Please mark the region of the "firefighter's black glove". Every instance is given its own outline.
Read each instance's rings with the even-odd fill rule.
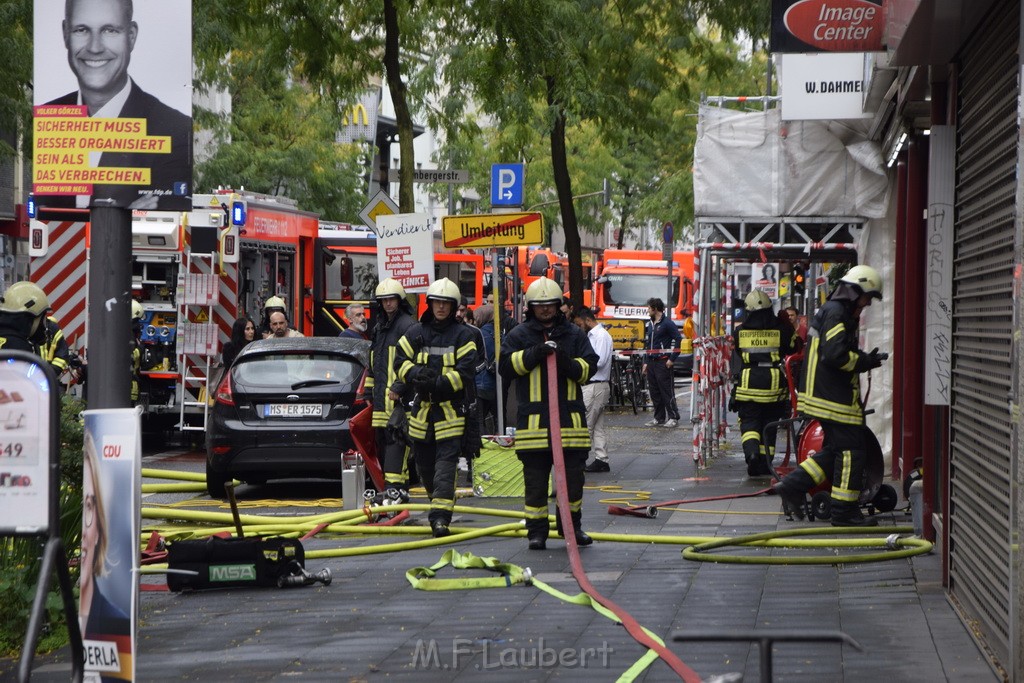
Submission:
[[[736,394],[736,390],[735,385],[730,393],[730,397],[728,401],[727,407],[729,412],[737,412]]]
[[[884,360],[888,358],[888,354],[880,353],[877,347],[867,355],[867,366],[868,370],[876,369],[881,366]]]
[[[555,352],[554,346],[544,343],[540,343],[529,348],[524,355],[524,360],[528,366],[536,365],[540,365],[544,363],[547,356]]]
[[[434,388],[438,375],[437,371],[429,367],[422,367],[416,374],[413,385],[418,392],[423,393],[430,393]]]

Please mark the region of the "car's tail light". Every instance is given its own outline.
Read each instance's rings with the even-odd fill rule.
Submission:
[[[365,382],[368,375],[368,369],[364,369],[363,373],[356,391],[356,397],[365,396]],[[357,413],[367,405],[367,401],[364,399],[357,399],[353,403],[353,414]]]
[[[211,450],[216,455],[222,455],[227,453],[231,451],[232,445],[222,445],[220,446],[213,446]]]
[[[231,375],[230,369],[224,373],[224,376],[216,390],[215,397],[216,402],[228,406],[235,406],[235,402],[232,395],[231,383],[230,379]]]

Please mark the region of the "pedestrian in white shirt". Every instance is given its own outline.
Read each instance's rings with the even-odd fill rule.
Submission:
[[[606,444],[605,411],[610,399],[610,376],[613,353],[613,341],[611,335],[596,319],[591,309],[584,307],[574,311],[574,322],[587,334],[591,345],[599,358],[596,371],[588,383],[581,388],[586,409],[586,417],[591,439],[591,454],[593,458],[584,468],[584,472],[593,473],[610,472]]]

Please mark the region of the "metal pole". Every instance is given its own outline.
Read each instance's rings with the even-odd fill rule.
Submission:
[[[672,312],[676,303],[672,296],[673,270],[673,262],[671,248],[671,244],[665,243],[665,254],[669,257],[666,261],[667,281],[666,308],[666,315],[671,321],[672,317]]]
[[[500,357],[501,314],[504,310],[503,303],[499,297],[500,292],[499,283],[504,280],[504,273],[499,271],[499,261],[498,250],[496,247],[492,253],[492,284],[493,316],[495,359],[496,399],[496,432],[500,435],[505,434],[504,419],[504,398],[502,388],[502,379],[497,369],[497,362]]]
[[[89,380],[87,384],[88,404],[91,409],[130,407],[131,360],[130,345],[132,336],[130,318],[131,282],[131,211],[125,208],[107,207],[92,207],[91,212],[91,237],[88,273]]]

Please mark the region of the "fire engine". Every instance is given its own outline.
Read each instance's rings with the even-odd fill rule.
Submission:
[[[379,281],[376,235],[368,229],[360,229],[356,226],[322,223],[316,243],[317,266],[312,280],[314,305],[313,328],[316,335],[337,335],[345,326],[343,320],[344,310],[350,303],[358,303],[368,306],[368,317],[372,316],[374,291]],[[446,277],[457,284],[472,309],[484,303],[484,257],[480,254],[445,251],[441,245],[440,233],[435,236],[434,279]],[[422,314],[426,307],[424,297],[419,296],[418,311]]]
[[[599,318],[639,319],[648,317],[646,301],[654,296],[666,301],[666,312],[681,327],[685,317],[691,314],[693,305],[693,284],[694,256],[692,251],[677,251],[672,254],[672,271],[671,296],[666,300],[668,292],[668,273],[664,257],[661,251],[619,250],[608,250],[604,251],[604,262],[595,284],[595,312]]]
[[[298,209],[293,200],[243,191],[221,190],[211,194],[195,195],[191,212],[141,211],[132,212],[132,297],[144,305],[140,399],[149,428],[175,425],[182,430],[204,430],[208,411],[207,389],[216,379],[220,350],[229,337],[234,319],[248,315],[260,326],[264,301],[275,295],[285,300],[292,326],[307,335],[312,334],[314,302],[306,283],[313,282],[318,215]],[[86,317],[87,276],[90,262],[103,256],[89,252],[89,211],[42,209],[30,228],[30,278],[44,289],[72,350],[88,359],[88,333]]]

